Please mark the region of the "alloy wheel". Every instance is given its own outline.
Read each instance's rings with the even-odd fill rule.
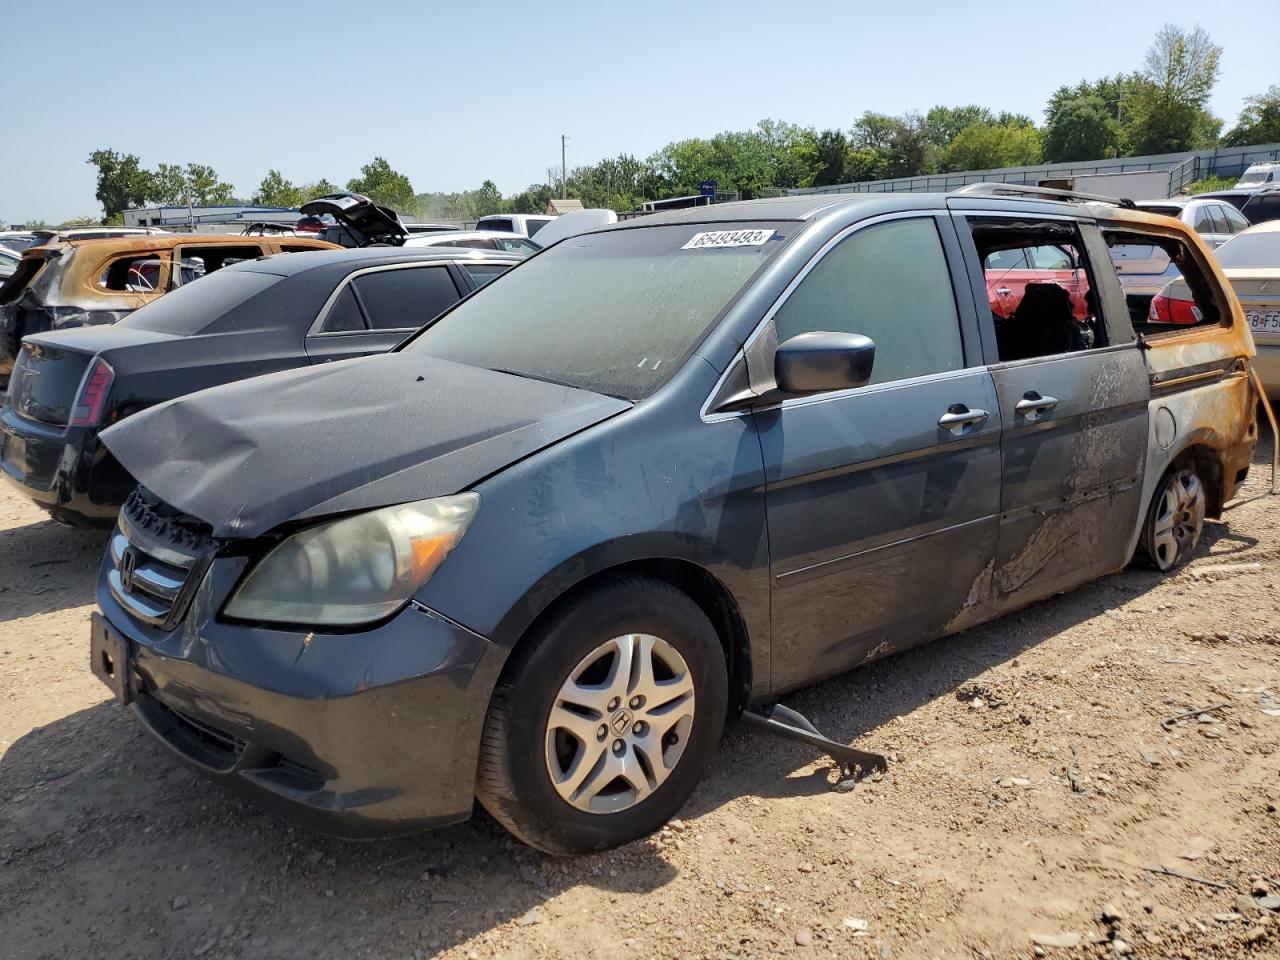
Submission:
[[[666,781],[685,751],[694,719],[695,697],[693,677],[683,657],[667,641],[650,634],[622,634],[603,643],[578,662],[560,688],[548,717],[545,734],[546,767],[557,792],[568,804],[584,812],[606,814],[626,810],[645,800]]]
[[[1195,472],[1189,469],[1181,469],[1171,474],[1165,483],[1153,521],[1151,538],[1152,556],[1159,570],[1168,570],[1182,562],[1198,542],[1203,526],[1205,514],[1205,493],[1203,485]]]

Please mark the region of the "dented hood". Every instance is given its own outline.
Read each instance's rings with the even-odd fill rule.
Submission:
[[[445,361],[414,351],[372,357],[279,373],[205,390],[138,413],[100,434],[107,447],[140,483],[175,508],[211,524],[216,537],[253,537],[287,522],[456,493],[510,464],[628,408],[629,402],[577,389]]]

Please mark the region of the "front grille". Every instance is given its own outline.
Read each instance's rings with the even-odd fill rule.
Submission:
[[[200,522],[170,508],[139,487],[126,499],[108,547],[112,565],[108,572],[108,586],[114,598],[137,619],[170,630],[181,618],[212,556],[213,542]]]

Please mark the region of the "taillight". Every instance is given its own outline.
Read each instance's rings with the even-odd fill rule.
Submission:
[[[113,383],[114,375],[111,367],[98,356],[93,362],[83,381],[75,403],[70,426],[93,426],[99,423],[103,413],[108,393]]]
[[[1169,297],[1164,295],[1156,295],[1151,301],[1148,318],[1150,322],[1185,325],[1196,325],[1202,321],[1202,314],[1192,301]]]

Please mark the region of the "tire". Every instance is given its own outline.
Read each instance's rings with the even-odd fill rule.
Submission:
[[[623,576],[592,587],[550,617],[521,642],[494,691],[483,732],[476,795],[488,812],[524,843],[550,854],[581,854],[614,847],[654,832],[682,807],[700,780],[721,738],[727,710],[728,684],[725,656],[716,631],[703,611],[684,593],[660,580]]]
[[[1169,572],[1184,564],[1193,554],[1202,535],[1206,503],[1206,486],[1193,460],[1180,460],[1171,465],[1162,477],[1153,495],[1143,526],[1139,544],[1141,559],[1145,564],[1162,572]]]

